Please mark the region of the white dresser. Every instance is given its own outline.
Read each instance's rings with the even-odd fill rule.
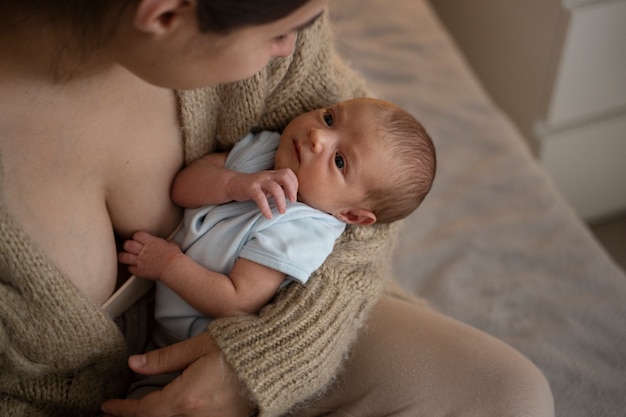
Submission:
[[[592,221],[626,213],[626,0],[430,0],[434,7],[464,53],[484,86],[494,99],[507,113],[529,140],[530,146],[564,195],[583,219]]]

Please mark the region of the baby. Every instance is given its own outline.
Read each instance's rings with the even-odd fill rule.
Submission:
[[[155,316],[158,324],[154,339],[157,345],[163,346],[203,332],[212,318],[255,313],[270,300],[281,287],[293,281],[304,284],[332,251],[335,241],[348,225],[368,225],[393,222],[407,216],[417,208],[431,188],[436,168],[435,150],[432,141],[420,123],[398,106],[379,99],[357,98],[303,114],[291,121],[281,134],[267,131],[246,136],[227,153],[211,153],[192,163],[178,174],[172,188],[172,200],[186,209],[182,227],[171,242],[140,231],[124,244],[124,251],[118,256],[134,275],[157,281]]]

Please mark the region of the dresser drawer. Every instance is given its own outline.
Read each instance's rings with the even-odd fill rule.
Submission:
[[[546,118],[543,122],[550,128],[557,128],[564,125],[583,122],[615,113],[626,109],[626,0],[598,1],[572,9],[569,26],[558,66],[556,79]]]
[[[558,187],[580,216],[587,220],[597,220],[626,210],[626,114],[599,122],[547,134],[543,139],[540,157],[543,166],[552,176]]]

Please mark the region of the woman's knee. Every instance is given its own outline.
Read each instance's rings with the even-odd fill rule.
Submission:
[[[543,374],[532,362],[517,351],[500,341],[476,329],[433,312],[418,319],[426,330],[422,333],[422,337],[430,337],[431,341],[415,351],[416,357],[414,362],[422,367],[426,374],[412,385],[414,402],[412,402],[413,412],[407,415],[504,417],[554,417],[553,399],[549,385]],[[428,366],[424,366],[424,356],[431,362]]]
[[[312,416],[323,415],[378,416],[466,416],[495,417],[512,416],[552,417],[554,413],[551,393],[545,378],[531,362],[519,353],[493,337],[429,309],[388,297],[383,297],[371,314],[336,384],[325,394],[308,405],[302,415]]]
[[[552,417],[554,413],[552,394],[545,377],[531,361],[504,343],[478,330],[426,308],[417,306],[384,296],[370,318],[367,328],[354,351],[361,351],[360,358],[368,362],[373,381],[366,395],[370,397],[368,403],[373,403],[371,396],[381,395],[386,400],[380,402],[399,406],[392,413],[375,415],[440,416],[468,416],[493,417],[514,416]],[[362,371],[369,366],[362,361],[357,368]],[[367,375],[361,374],[358,378],[367,379]]]
[[[478,355],[473,359],[476,372],[475,377],[467,379],[468,394],[465,398],[467,409],[473,411],[466,415],[475,416],[548,417],[554,417],[554,405],[550,386],[541,371],[529,360],[513,349],[495,340],[490,340],[484,343],[491,345],[487,349],[488,355]]]

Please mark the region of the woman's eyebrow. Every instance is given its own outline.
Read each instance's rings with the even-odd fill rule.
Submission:
[[[292,29],[292,31],[297,32],[307,28],[314,24],[323,14],[325,10],[323,10],[306,22]]]

